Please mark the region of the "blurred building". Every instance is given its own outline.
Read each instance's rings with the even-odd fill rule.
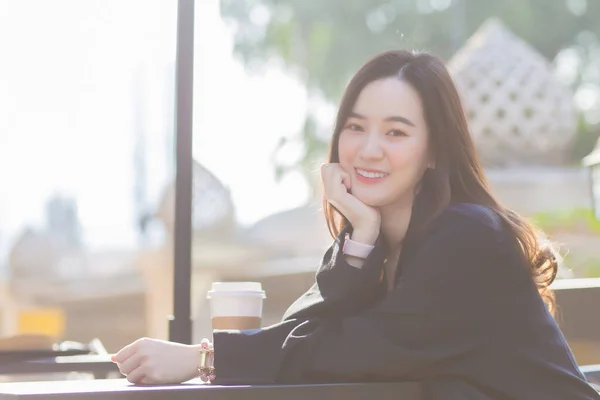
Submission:
[[[253,268],[257,260],[263,259],[268,252],[268,247],[250,237],[237,225],[234,208],[229,190],[209,171],[199,163],[194,162],[193,167],[192,236],[192,285],[193,295],[192,313],[199,318],[200,329],[206,331],[209,322],[204,298],[211,281],[240,275],[244,271]],[[174,180],[167,187],[158,208],[152,216],[151,221],[158,222],[166,231],[164,241],[146,245],[141,251],[139,266],[146,288],[146,322],[147,334],[153,337],[168,338],[168,323],[167,318],[173,311],[173,250],[175,198]]]
[[[448,63],[448,67],[459,89],[468,118],[472,135],[479,155],[486,166],[493,167],[556,165],[564,164],[576,133],[576,112],[572,92],[558,80],[550,63],[531,46],[516,36],[499,19],[490,19],[483,24]]]

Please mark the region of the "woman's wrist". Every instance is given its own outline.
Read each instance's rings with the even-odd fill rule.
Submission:
[[[351,234],[350,239],[355,242],[360,243],[365,245],[374,246],[375,243],[379,235],[379,227],[375,228],[373,225],[372,227],[365,227],[355,228]]]

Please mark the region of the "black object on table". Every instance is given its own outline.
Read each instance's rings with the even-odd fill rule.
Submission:
[[[110,360],[110,355],[78,355],[64,356],[71,353],[61,352],[62,356],[49,358],[23,359],[4,362],[0,363],[0,375],[38,374],[55,373],[78,372],[92,373],[96,379],[107,378],[109,374],[119,371],[117,365]]]
[[[68,356],[88,354],[91,352],[87,349],[73,349],[65,350],[43,349],[21,349],[17,350],[4,350],[0,351],[0,365],[10,363],[52,358],[62,356]]]
[[[65,381],[9,383],[0,384],[0,400],[26,399],[31,400],[53,400],[57,399],[76,400],[94,400],[98,399],[121,400],[161,400],[165,399],[174,400],[200,399],[207,400],[267,400],[274,399],[297,400],[341,399],[350,400],[376,399],[381,400],[421,400],[423,395],[421,385],[417,383],[334,384],[312,385],[241,386],[226,386],[206,385],[196,379],[184,384],[165,386],[138,386],[132,385],[124,379],[106,379],[102,380]]]

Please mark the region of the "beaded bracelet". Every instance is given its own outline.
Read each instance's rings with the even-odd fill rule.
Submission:
[[[199,351],[201,356],[198,371],[199,376],[202,381],[210,383],[215,380],[216,376],[215,377],[214,358],[214,349],[211,343],[207,341],[203,340],[200,345],[201,347]],[[210,359],[210,362],[207,361]]]

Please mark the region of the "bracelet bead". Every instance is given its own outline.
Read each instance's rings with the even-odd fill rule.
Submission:
[[[215,380],[216,377],[214,365],[214,349],[212,345],[207,341],[203,340],[201,343],[199,353],[200,351],[200,362],[198,368],[198,374],[201,380],[204,382],[210,383]]]

